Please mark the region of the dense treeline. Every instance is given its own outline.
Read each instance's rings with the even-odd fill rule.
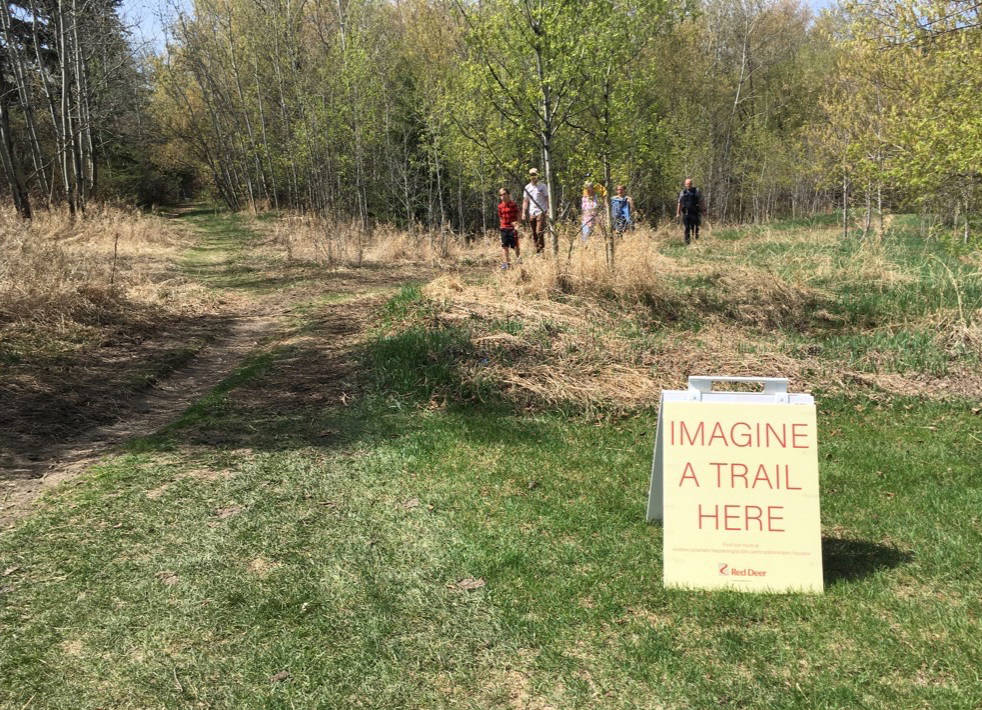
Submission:
[[[815,170],[805,170],[804,130],[821,118],[819,99],[831,62],[831,46],[805,6],[783,0],[713,0],[698,6],[667,0],[548,2],[497,0],[474,5],[446,0],[410,0],[396,4],[371,0],[292,2],[269,0],[197,0],[193,14],[175,25],[174,41],[157,69],[157,107],[176,139],[191,149],[231,208],[255,203],[339,212],[363,218],[470,229],[486,226],[495,184],[519,185],[527,167],[541,165],[552,188],[555,213],[564,214],[586,176],[601,182],[628,182],[640,208],[654,218],[669,212],[680,177],[692,173],[703,185],[711,211],[721,219],[762,219],[779,212],[826,207],[829,197]]]
[[[154,168],[148,150],[152,134],[148,112],[149,90],[117,12],[117,0],[7,0],[0,11],[0,160],[8,193],[23,217],[29,217],[37,205],[67,204],[73,212],[82,210],[91,198],[120,197],[148,201],[171,189],[176,175],[162,175]]]
[[[978,216],[982,177],[982,113],[979,109],[982,92],[982,4],[975,0],[929,0],[917,3],[895,0],[851,2],[844,7],[846,21],[831,38],[837,49],[836,63],[829,79],[829,88],[823,95],[825,130],[817,133],[827,156],[827,175],[832,176],[837,158],[842,204],[859,206],[864,232],[870,229],[873,214],[883,215],[882,203],[934,215],[940,223],[959,228],[968,242],[972,214]]]
[[[18,0],[6,4],[0,57],[2,154],[8,190],[26,216],[32,203],[66,202],[77,210],[100,189],[100,166],[121,176],[110,189],[148,201],[174,199],[196,178],[232,209],[293,208],[339,217],[468,232],[493,226],[493,194],[500,183],[519,189],[529,166],[543,169],[557,218],[574,211],[582,180],[626,184],[649,220],[673,214],[679,181],[689,174],[702,187],[711,216],[724,221],[757,221],[844,206],[865,231],[876,227],[884,209],[915,208],[969,230],[971,214],[977,213],[982,152],[980,6],[971,0],[879,0],[845,5],[819,17],[797,0],[327,0],[199,0],[172,24],[168,44],[146,70],[133,57],[111,0]]]

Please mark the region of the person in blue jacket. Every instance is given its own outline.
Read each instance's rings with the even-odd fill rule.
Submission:
[[[611,207],[613,230],[616,235],[623,236],[623,233],[633,226],[634,214],[635,211],[633,198],[627,195],[625,185],[616,185],[616,193],[611,199]]]

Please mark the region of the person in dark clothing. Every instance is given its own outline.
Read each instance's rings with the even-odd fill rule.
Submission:
[[[693,186],[691,177],[684,180],[684,188],[678,197],[677,217],[681,216],[684,224],[684,240],[686,245],[690,244],[690,238],[693,234],[695,239],[699,239],[699,230],[703,208],[703,201],[701,191]]]

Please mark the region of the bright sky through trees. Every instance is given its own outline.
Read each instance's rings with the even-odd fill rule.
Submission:
[[[155,51],[162,50],[164,42],[164,23],[161,18],[173,17],[176,13],[178,7],[188,8],[190,3],[185,0],[123,0],[120,13],[125,23],[132,28],[133,42],[139,47],[143,47]]]
[[[134,41],[141,44],[145,44],[157,50],[163,47],[164,30],[161,17],[174,16],[176,6],[188,7],[189,3],[185,0],[123,0],[121,7],[121,13],[127,24],[132,26]],[[833,5],[834,0],[806,0],[806,4],[817,12]]]

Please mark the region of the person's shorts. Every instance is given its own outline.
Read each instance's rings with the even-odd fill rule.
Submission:
[[[518,238],[517,231],[513,228],[509,229],[501,229],[501,246],[504,248],[509,248],[518,249]]]

